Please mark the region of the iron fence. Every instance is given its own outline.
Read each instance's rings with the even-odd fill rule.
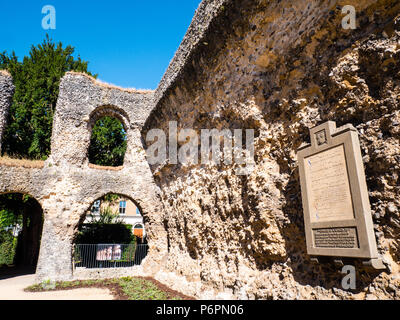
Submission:
[[[73,258],[75,268],[113,268],[130,267],[141,264],[142,260],[146,257],[148,250],[148,244],[75,244]]]

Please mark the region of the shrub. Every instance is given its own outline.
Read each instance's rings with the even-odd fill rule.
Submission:
[[[77,244],[129,244],[135,242],[135,237],[132,233],[132,226],[123,224],[83,224],[81,227],[78,235],[76,241]]]
[[[123,223],[123,218],[119,217],[118,213],[113,213],[110,207],[106,207],[101,209],[99,217],[92,214],[91,215],[90,223],[84,224],[80,226],[78,235],[75,242],[77,244],[134,244],[136,238],[132,232],[132,226]]]
[[[7,231],[0,231],[0,266],[5,265],[9,265],[13,264],[14,260],[15,252],[16,251],[17,239],[13,236],[11,232]]]

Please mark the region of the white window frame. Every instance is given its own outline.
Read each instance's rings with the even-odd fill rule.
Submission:
[[[119,203],[119,215],[126,215],[126,213],[127,201],[123,200],[122,199]],[[122,205],[123,204],[125,205]]]

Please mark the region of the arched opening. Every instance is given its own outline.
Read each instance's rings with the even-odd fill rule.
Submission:
[[[126,196],[118,194],[110,193],[94,201],[83,216],[78,227],[78,232],[74,241],[74,255],[73,259],[75,268],[111,268],[132,267],[141,264],[143,259],[146,257],[148,250],[143,218],[140,208],[133,200]],[[141,225],[143,230],[140,236],[135,234],[135,226]]]
[[[144,226],[142,223],[137,223],[134,225],[133,232],[136,237],[137,237],[137,241],[146,242],[146,234]]]
[[[20,193],[9,193],[0,195],[0,267],[3,273],[13,272],[20,273],[24,272],[35,273],[39,255],[40,245],[44,219],[42,208],[38,201],[29,195]]]
[[[89,149],[88,154],[90,164],[105,167],[119,167],[123,165],[127,146],[127,134],[125,126],[121,120],[116,117],[105,115],[94,121],[92,129]]]

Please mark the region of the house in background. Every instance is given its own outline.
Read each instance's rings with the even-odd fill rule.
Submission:
[[[146,232],[144,227],[143,218],[138,207],[129,199],[121,196],[117,199],[112,201],[113,202],[108,201],[100,200],[95,201],[92,206],[90,212],[88,212],[84,223],[90,223],[90,214],[94,215],[95,217],[100,216],[100,211],[105,209],[109,206],[113,213],[118,213],[120,217],[122,217],[125,224],[132,225],[132,230],[135,236],[139,238],[143,241],[146,236]]]

